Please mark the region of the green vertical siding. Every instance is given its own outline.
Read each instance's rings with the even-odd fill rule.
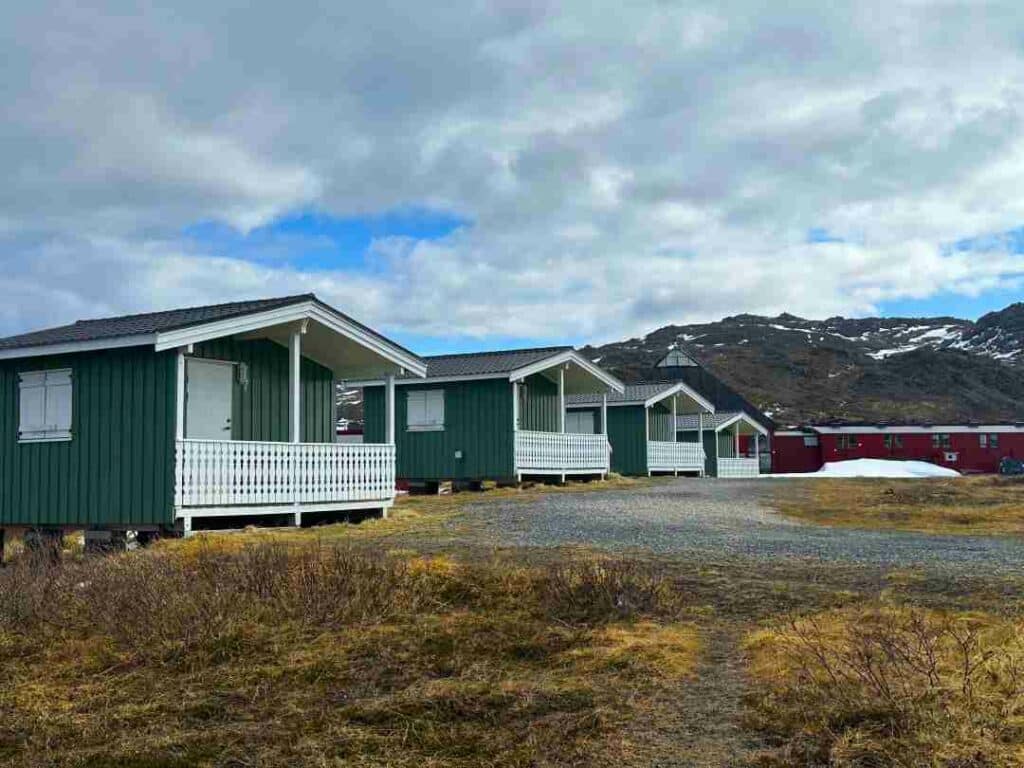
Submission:
[[[249,367],[249,384],[244,388],[236,381],[234,386],[232,424],[232,439],[279,442],[288,440],[289,398],[289,370],[287,349],[269,340],[239,340],[229,338],[214,340],[195,346],[194,357],[244,363]],[[304,357],[300,369],[301,387],[302,434],[300,439],[305,442],[332,442],[334,438],[334,384],[332,371]]]
[[[613,471],[626,475],[647,475],[647,450],[644,423],[645,409],[641,406],[624,406],[608,407],[608,438],[612,448],[611,466]]]
[[[399,478],[411,480],[462,480],[507,479],[513,475],[512,386],[507,380],[496,379],[432,384],[412,384],[396,386],[396,471]],[[407,391],[442,388],[445,393],[445,427],[443,431],[411,432],[407,429]],[[369,387],[364,390],[364,441],[372,443],[384,442],[385,437],[385,401],[384,387]],[[455,451],[461,451],[462,459],[455,458]]]
[[[172,523],[176,360],[174,352],[154,353],[151,348],[130,348],[72,355],[14,360],[0,363],[0,525],[148,525]],[[19,397],[18,372],[69,367],[72,371],[72,440],[47,443],[18,443]]]
[[[559,431],[559,408],[558,385],[540,374],[537,374],[526,378],[520,388],[520,429],[526,430],[555,432]]]

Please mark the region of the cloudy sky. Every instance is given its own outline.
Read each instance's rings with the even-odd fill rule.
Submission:
[[[515,344],[617,340],[671,322],[704,321],[735,313],[979,315],[1018,298],[1024,278],[1024,19],[1017,2],[686,3],[517,0],[343,3],[173,3],[174,10],[131,3],[86,11],[79,2],[6,3],[0,13],[0,167],[0,333],[10,333],[90,316],[309,291],[425,352]]]

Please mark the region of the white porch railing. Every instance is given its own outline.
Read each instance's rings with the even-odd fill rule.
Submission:
[[[701,444],[694,442],[647,441],[647,459],[648,471],[696,471],[703,472],[705,468],[705,454]]]
[[[590,474],[607,473],[609,469],[609,445],[604,434],[557,433],[519,430],[515,432],[515,466],[517,474]]]
[[[727,458],[719,457],[717,461],[718,473],[718,478],[738,478],[759,477],[759,461],[755,458]]]
[[[175,501],[178,507],[219,507],[297,504],[324,504],[369,501],[391,502],[395,495],[395,450],[393,445],[382,444],[293,443],[203,440],[186,439],[177,441]]]

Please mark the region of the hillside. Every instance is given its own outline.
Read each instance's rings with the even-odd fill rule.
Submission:
[[[773,415],[782,424],[835,418],[879,420],[919,419],[924,421],[1023,419],[1024,411],[1024,303],[1018,303],[973,321],[949,317],[923,318],[880,318],[808,320],[787,314],[772,318],[742,314],[711,323],[662,327],[643,338],[584,348],[583,353],[627,380],[634,381],[649,376],[654,365],[674,346],[682,347],[747,398]]]

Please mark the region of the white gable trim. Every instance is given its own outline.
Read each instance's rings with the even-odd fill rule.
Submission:
[[[644,403],[645,407],[649,407],[681,392],[693,399],[707,411],[711,413],[715,412],[715,406],[694,390],[685,384],[680,382],[674,385],[668,389],[651,397]]]
[[[292,305],[157,334],[155,349],[159,351],[185,346],[227,336],[259,330],[271,326],[308,319],[313,319],[340,335],[348,337],[416,376],[426,377],[426,362],[374,335],[338,314],[313,301],[307,301]]]
[[[417,385],[421,386],[425,383],[451,383],[481,380],[507,380],[507,374],[501,373],[494,374],[482,374],[462,376],[449,376],[425,377],[425,379],[395,379],[395,386],[412,385]],[[365,388],[385,385],[385,381],[381,379],[374,379],[370,380],[344,380],[340,382],[345,388]]]
[[[75,342],[12,348],[0,351],[0,359],[6,359],[25,358],[83,352],[104,349],[149,345],[155,343],[156,338],[155,334],[141,334],[137,335]]]
[[[730,426],[739,421],[744,421],[765,436],[769,436],[769,431],[762,425],[750,417],[745,412],[741,412],[715,427],[715,431],[718,432]]]
[[[507,377],[512,381],[518,381],[565,363],[574,363],[613,390],[620,393],[624,391],[625,385],[615,377],[605,371],[573,350],[568,350],[542,360],[512,371]]]

